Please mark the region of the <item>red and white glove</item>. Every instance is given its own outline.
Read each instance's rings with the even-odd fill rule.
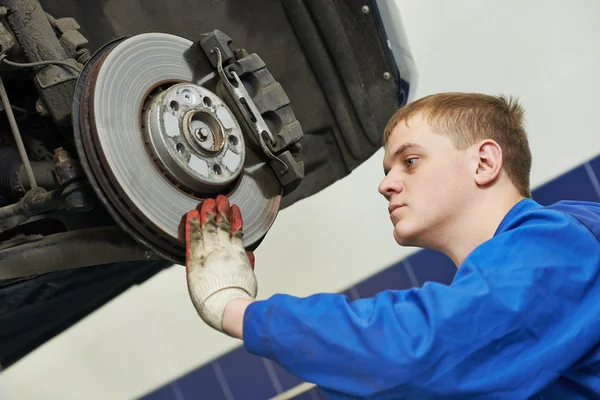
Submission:
[[[254,257],[252,252],[246,252],[243,242],[243,224],[240,210],[236,205],[230,206],[228,199],[221,195],[215,199],[206,199],[199,208],[187,213],[180,229],[180,235],[186,244],[187,285],[192,302],[200,317],[210,326],[223,333],[222,320],[224,311],[229,302],[236,299],[255,299],[257,294],[257,283],[254,271]]]

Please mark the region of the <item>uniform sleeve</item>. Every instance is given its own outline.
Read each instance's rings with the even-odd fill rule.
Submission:
[[[427,399],[433,397],[469,399],[492,393],[498,398],[515,399],[527,398],[545,387],[596,345],[600,336],[600,321],[599,243],[586,228],[559,216],[545,217],[530,221],[483,244],[470,255],[461,266],[450,286],[429,282],[422,287],[408,290],[382,292],[372,298],[352,301],[340,294],[319,294],[305,298],[277,295],[249,306],[244,319],[244,345],[249,352],[275,361],[293,375],[333,392],[358,397]]]

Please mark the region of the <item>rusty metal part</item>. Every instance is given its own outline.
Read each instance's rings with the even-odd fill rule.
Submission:
[[[0,205],[4,205],[10,203],[18,201],[28,191],[32,188],[27,176],[26,171],[16,148],[7,146],[0,146],[0,183]],[[52,171],[54,166],[53,161],[43,161],[39,162],[32,162],[31,165],[37,184],[47,190],[53,190],[59,188]]]
[[[2,21],[6,16],[7,11],[5,7],[0,7],[0,54],[5,54],[11,51],[15,45],[15,41],[13,36],[6,28],[2,23]]]
[[[64,208],[70,212],[86,212],[92,210],[95,203],[94,197],[89,184],[81,179],[85,176],[79,162],[71,157],[70,153],[62,148],[57,148],[54,152],[53,161],[55,165],[53,169],[54,176],[59,185],[64,188],[62,194],[64,201]]]
[[[89,42],[79,31],[81,28],[75,19],[66,16],[65,18],[55,19],[54,22],[56,29],[60,32],[59,41],[70,58],[76,59],[79,63],[84,64],[89,60],[91,56],[89,50],[85,47]]]
[[[56,179],[59,185],[62,186],[76,179],[83,177],[84,175],[80,165],[78,161],[73,159],[69,153],[62,148],[57,148],[54,152],[53,160],[55,164],[53,171]]]
[[[4,190],[11,190],[9,194],[13,198],[22,196],[18,202],[4,207],[0,208],[0,232],[11,228],[29,217],[57,210],[64,210],[78,212],[88,211],[93,208],[95,201],[89,185],[85,181],[78,179],[81,175],[74,173],[71,163],[71,159],[67,152],[63,150],[57,152],[56,160],[62,184],[60,186],[52,175],[52,168],[53,162],[42,162],[34,164],[45,186],[52,188],[59,187],[54,190],[48,191],[42,187],[31,188],[22,194],[26,187],[30,186],[26,176],[23,176],[22,167],[10,168],[16,171],[13,179],[8,182],[9,187]],[[7,186],[5,181],[2,186]]]
[[[103,227],[99,228],[86,229],[37,237],[18,243],[13,247],[5,248],[6,242],[0,250],[0,280],[24,277],[30,277],[61,270],[120,262],[157,259],[154,255],[141,246],[122,230],[117,227]]]
[[[54,61],[67,61],[69,57],[60,42],[38,0],[4,0],[3,3],[8,10],[6,20],[19,45],[31,63]],[[69,125],[71,121],[72,98],[79,73],[72,68],[56,65],[38,65],[32,68],[37,72],[34,82],[41,99],[52,116],[55,123],[61,126]]]
[[[22,162],[19,154],[16,148],[7,146],[1,146],[0,149],[0,205],[4,205],[16,202],[23,196],[26,191],[19,182],[18,175],[19,169],[22,169]]]
[[[42,188],[34,188],[26,193],[24,197],[21,199],[20,203],[22,203],[22,214],[26,216],[32,216],[54,210],[59,210],[65,207],[59,190],[47,191]]]
[[[27,217],[43,213],[54,210],[59,210],[64,208],[64,204],[60,190],[48,191],[42,188],[37,187],[27,192],[17,203],[0,208],[0,220],[11,218],[15,216],[22,216]]]
[[[8,11],[7,20],[9,25],[16,37],[20,46],[25,53],[28,59],[32,62],[48,60],[63,60],[67,59],[66,53],[60,44],[53,29],[52,28],[42,7],[38,0],[5,0],[2,2]]]
[[[14,217],[20,215],[21,207],[20,203],[16,203],[0,208],[0,221]]]

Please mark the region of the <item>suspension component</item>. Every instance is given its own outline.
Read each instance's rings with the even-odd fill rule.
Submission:
[[[55,165],[53,169],[54,174],[59,185],[63,186],[76,179],[84,177],[84,174],[78,161],[73,159],[69,153],[62,148],[59,148],[54,151],[54,156],[53,160]]]
[[[2,78],[0,76],[0,98],[8,118],[15,142],[17,146],[19,153],[27,174],[31,187],[36,189],[37,185],[33,172],[21,135],[15,118],[12,109]]]
[[[79,161],[73,159],[69,153],[62,148],[55,149],[53,158],[55,165],[53,171],[57,182],[63,189],[62,194],[65,204],[65,210],[73,212],[85,212],[91,210],[95,202],[93,194],[88,183],[84,179],[84,174]]]
[[[0,208],[0,221],[17,216],[28,217],[55,210],[59,210],[64,208],[64,203],[61,196],[60,190],[51,191],[49,192],[42,188],[37,187],[27,192],[23,198],[17,203]]]
[[[15,147],[2,146],[0,149],[0,171],[3,171],[0,175],[0,206],[16,202],[26,194],[32,187],[18,152]],[[39,162],[31,162],[32,171],[39,186],[47,190],[53,190],[60,187],[53,174],[54,161],[41,161]]]
[[[48,18],[38,0],[5,0],[4,3],[8,11],[6,19],[10,28],[20,47],[29,61],[33,66],[35,73],[34,84],[44,105],[58,126],[68,126],[71,122],[72,99],[77,79],[79,75],[75,68],[78,68],[77,62],[68,55],[58,38]],[[70,34],[66,34],[71,40],[63,40],[64,44],[72,42],[76,47],[82,45],[81,38],[77,38]],[[48,64],[52,62],[69,62],[70,68],[64,65]]]
[[[12,147],[0,147],[0,205],[6,205],[16,202],[24,193],[20,192],[24,189],[19,185],[18,178],[18,171],[22,166],[22,162],[16,149]]]

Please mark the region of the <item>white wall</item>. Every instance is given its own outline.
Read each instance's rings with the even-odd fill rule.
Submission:
[[[454,0],[398,1],[419,75],[418,97],[439,91],[476,91],[519,95],[528,112],[528,124],[534,160],[532,182],[535,187],[600,153],[600,142],[597,138],[597,116],[600,109],[600,26],[596,22],[600,14],[600,2],[596,0],[563,1],[559,0]],[[0,394],[9,399],[132,399],[185,373],[240,344],[207,328],[195,314],[187,295],[183,267],[175,267],[160,274],[142,286],[133,288],[83,321],[45,345],[0,375]],[[382,175],[380,152],[349,176],[321,193],[282,212],[268,236],[256,253],[260,299],[278,291],[302,296],[321,291],[338,291],[382,269],[409,254],[411,249],[398,248],[393,241],[384,201],[376,191]]]

